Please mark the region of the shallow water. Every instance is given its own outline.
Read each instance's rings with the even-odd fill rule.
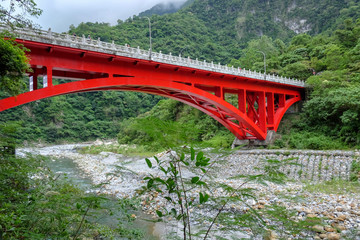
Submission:
[[[67,152],[75,152],[74,148],[61,146],[51,146],[51,152],[49,155],[49,149],[32,149],[20,150],[19,156],[25,153],[30,153],[42,155],[46,155],[50,158],[47,164],[53,173],[60,178],[65,179],[85,191],[96,191],[93,186],[91,179],[81,170],[73,160],[67,157],[60,157],[62,151]],[[134,211],[130,214],[135,214],[138,218],[132,223],[128,223],[125,220],[124,224],[127,228],[136,229],[141,229],[144,233],[144,240],[161,240],[162,226],[161,224],[148,221],[152,218],[140,211]],[[119,219],[124,219],[126,217],[123,211],[119,209],[118,202],[119,200],[113,197],[110,201],[106,203],[105,207],[109,208],[113,211],[113,215],[111,215],[106,211],[98,213],[94,219],[97,223],[106,225],[115,228],[119,222]],[[57,157],[51,155],[51,153],[56,153]]]
[[[92,187],[92,183],[90,179],[88,178],[78,169],[76,164],[69,158],[58,158],[56,159],[50,159],[48,163],[47,164],[48,166],[55,175],[59,175],[61,179],[62,178],[66,178],[76,185],[81,189],[85,191],[90,190]]]

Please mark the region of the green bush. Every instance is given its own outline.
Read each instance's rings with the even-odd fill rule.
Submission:
[[[231,148],[231,146],[234,140],[235,136],[230,132],[227,134],[220,134],[216,135],[212,138],[208,140],[204,141],[203,145],[205,146],[209,146],[215,148],[227,148],[227,149]]]
[[[125,220],[120,218],[118,227],[110,228],[98,223],[97,214],[102,213],[108,215],[112,214],[112,209],[108,209],[108,203],[110,199],[104,196],[93,193],[86,193],[70,183],[53,175],[46,166],[45,158],[28,156],[27,158],[18,158],[6,155],[0,155],[0,239],[97,239],[106,236],[110,239],[117,239],[122,236],[132,239],[143,239],[143,234],[137,230],[123,227]]]
[[[358,160],[353,160],[352,165],[351,163],[350,176],[350,181],[358,181],[360,178],[360,161]]]
[[[279,139],[276,140],[274,144],[277,147],[281,148],[300,149],[326,150],[337,149],[347,149],[348,147],[347,145],[338,139],[335,139],[318,132],[296,131],[292,131],[286,135],[284,135]]]

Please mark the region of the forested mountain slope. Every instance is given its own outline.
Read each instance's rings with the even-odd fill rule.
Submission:
[[[278,38],[286,42],[292,37],[300,33],[306,33],[313,35],[333,30],[347,18],[357,19],[360,15],[360,1],[338,0],[322,0],[316,1],[302,0],[196,0],[193,3],[173,14],[168,14],[161,16],[155,15],[151,16],[152,28],[152,39],[154,51],[177,54],[181,52],[194,58],[205,59],[217,62],[227,63],[233,58],[238,58],[241,54],[241,49],[245,47],[249,40],[266,35],[274,39]],[[149,42],[148,23],[146,19],[135,16],[123,22],[119,20],[117,25],[111,26],[105,23],[81,23],[78,27],[70,26],[70,32],[80,34],[91,35],[95,38],[99,37],[106,41],[114,41],[119,44],[129,44],[135,47],[139,46],[144,49],[149,49]]]
[[[318,34],[327,30],[335,28],[337,24],[347,18],[358,18],[360,14],[359,1],[339,0],[321,0],[317,1],[307,0],[227,0],[223,1],[215,0],[197,0],[187,9],[182,12],[191,12],[204,22],[206,26],[215,30],[221,38],[220,40],[225,40],[231,38],[243,44],[251,39],[265,35],[275,38],[286,39],[299,33],[307,33],[311,35]]]

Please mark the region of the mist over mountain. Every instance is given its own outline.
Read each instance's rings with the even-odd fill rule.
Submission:
[[[141,17],[148,16],[148,17],[156,14],[157,15],[161,15],[174,13],[193,2],[194,0],[187,1],[185,0],[175,0],[172,2],[167,2],[161,3],[156,5],[150,9],[140,13],[139,16]]]

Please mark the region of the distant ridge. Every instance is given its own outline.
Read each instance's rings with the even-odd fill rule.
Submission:
[[[191,4],[195,0],[187,0],[189,1],[184,0],[180,1],[179,0],[175,0],[172,2],[164,3],[160,3],[156,5],[150,9],[140,13],[139,16],[140,17],[156,15],[161,15],[174,13],[187,6]]]

